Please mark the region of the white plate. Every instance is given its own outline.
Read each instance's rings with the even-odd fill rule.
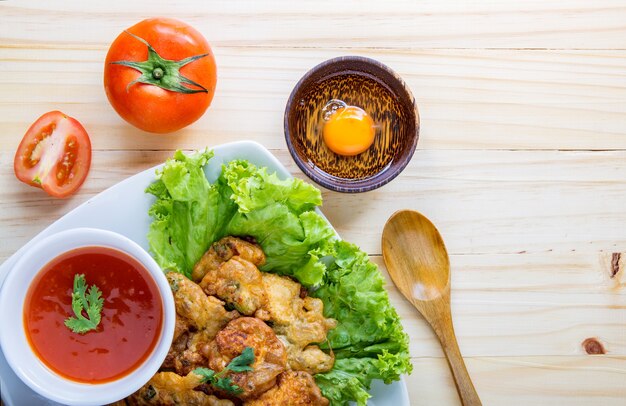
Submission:
[[[78,227],[100,228],[117,232],[126,236],[148,250],[147,234],[151,220],[147,213],[155,198],[145,193],[145,188],[154,181],[156,168],[151,168],[129,178],[93,197],[52,224],[26,244],[0,266],[0,286],[17,259],[36,241],[58,231]],[[247,141],[242,141],[214,147],[215,155],[204,170],[209,180],[214,181],[220,172],[223,164],[235,159],[245,159],[259,166],[265,166],[274,171],[283,179],[291,176],[284,166],[266,149],[258,143]],[[29,389],[13,372],[8,365],[4,356],[0,350],[0,393],[6,406],[39,405],[58,405],[57,403],[44,399]],[[405,382],[401,381],[386,385],[379,381],[373,383],[369,404],[377,406],[398,406],[410,404]]]

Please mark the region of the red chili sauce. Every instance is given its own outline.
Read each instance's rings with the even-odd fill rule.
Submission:
[[[163,303],[156,284],[147,271],[137,260],[118,250],[104,247],[83,247],[62,254],[43,267],[32,282],[26,295],[24,311],[24,327],[31,347],[45,365],[67,379],[87,383],[102,383],[115,380],[128,374],[138,367],[150,354],[157,343],[163,320]],[[74,278],[75,274],[84,274],[88,288],[94,284],[101,290],[104,301],[101,321],[97,328],[84,334],[73,333],[64,323],[65,319],[74,315],[71,305]]]

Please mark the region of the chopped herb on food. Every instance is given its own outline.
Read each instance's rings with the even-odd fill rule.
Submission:
[[[240,372],[251,371],[252,367],[249,366],[254,362],[255,358],[253,349],[250,347],[245,347],[241,354],[237,357],[233,358],[226,368],[235,372]]]
[[[101,316],[104,300],[101,296],[102,292],[95,284],[90,287],[88,291],[84,274],[76,274],[74,278],[72,297],[72,308],[75,316],[70,317],[65,320],[65,325],[75,333],[84,334],[89,331],[96,329],[101,320]]]
[[[241,372],[252,371],[252,367],[250,366],[255,360],[253,348],[247,346],[238,357],[233,358],[227,366],[223,370],[218,373],[208,368],[196,368],[193,372],[202,377],[201,382],[204,383],[208,383],[218,388],[230,393],[237,394],[241,393],[242,389],[235,385],[229,377],[223,377],[228,371]]]

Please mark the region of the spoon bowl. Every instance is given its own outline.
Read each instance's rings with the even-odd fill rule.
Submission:
[[[475,406],[481,403],[466,368],[457,343],[453,327],[450,308],[450,267],[449,258],[442,238],[435,226],[426,217],[415,211],[402,210],[393,214],[385,225],[382,236],[382,251],[385,264],[393,282],[404,296],[423,316],[433,329],[441,344],[452,373],[462,404]]]
[[[407,269],[411,272],[395,272],[391,274],[394,281],[403,294],[407,298],[414,304],[437,299],[449,291],[450,279],[450,269],[449,258],[443,240],[434,225],[425,217],[417,212],[405,210],[397,212],[388,220],[383,232],[382,242],[384,259],[387,267],[395,270]]]

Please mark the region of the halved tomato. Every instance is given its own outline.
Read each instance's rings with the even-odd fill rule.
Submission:
[[[30,185],[41,188],[52,197],[65,197],[75,192],[83,183],[89,170],[91,161],[91,145],[89,137],[82,125],[76,120],[58,111],[47,112],[31,125],[17,149],[14,161],[14,171],[19,180]]]

